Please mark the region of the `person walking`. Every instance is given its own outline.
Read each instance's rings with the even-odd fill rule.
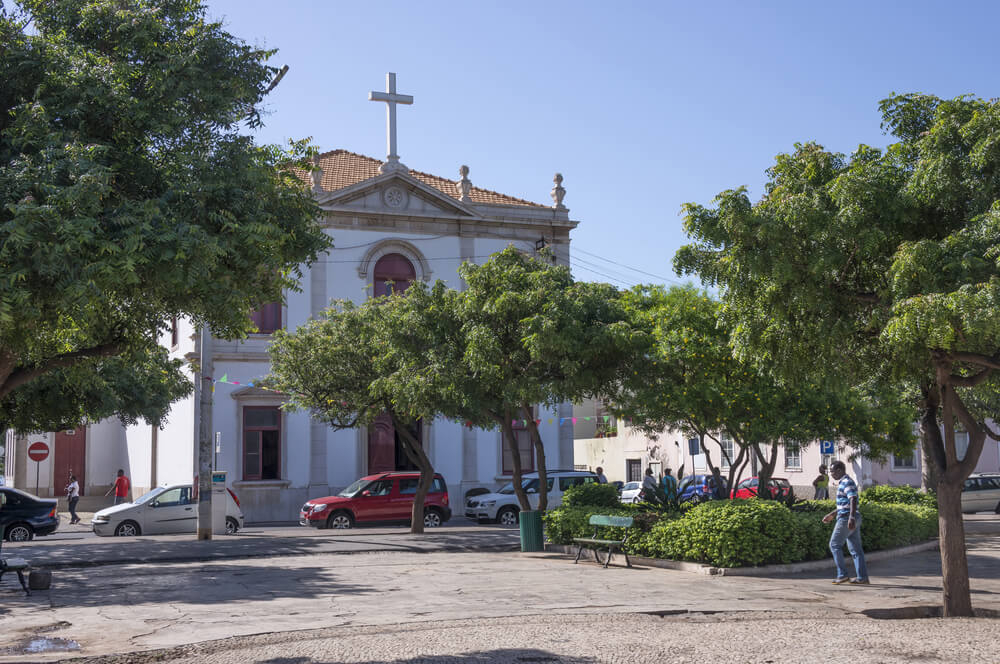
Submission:
[[[598,483],[607,485],[608,481],[603,471],[603,467],[597,467],[596,472]]]
[[[677,481],[672,474],[672,469],[668,467],[663,472],[660,482],[666,496],[668,500],[673,500],[676,495],[677,487]]]
[[[105,495],[108,496],[114,491],[114,504],[116,505],[127,502],[127,498],[130,490],[130,482],[123,469],[117,470],[117,476],[114,484]]]
[[[835,563],[837,575],[833,583],[838,585],[850,582],[856,585],[869,585],[869,579],[862,544],[861,532],[862,518],[858,508],[858,489],[854,480],[846,474],[846,467],[843,461],[833,461],[830,467],[831,476],[838,482],[836,494],[836,509],[824,516],[823,522],[827,523],[836,520],[829,544]],[[843,554],[843,546],[845,541],[854,562],[856,577],[852,579],[848,577]]]
[[[70,475],[69,482],[65,487],[68,503],[68,507],[71,517],[70,525],[76,524],[81,521],[76,512],[76,507],[79,501],[79,485],[75,475]]]
[[[814,487],[814,500],[827,499],[829,498],[828,486],[829,484],[829,479],[827,475],[827,469],[825,465],[821,465],[819,468],[819,475],[813,480],[812,484]]]
[[[657,482],[651,467],[647,467],[643,481],[642,488],[642,497],[647,500],[655,499]]]

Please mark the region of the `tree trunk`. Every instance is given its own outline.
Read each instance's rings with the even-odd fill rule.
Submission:
[[[943,594],[943,617],[968,617],[973,615],[971,601],[963,517],[961,509],[961,491],[964,481],[952,482],[943,477],[938,484],[939,523]]]
[[[539,500],[538,509],[543,512],[547,510],[548,504],[547,500],[548,488],[548,482],[545,453],[543,442],[538,431],[537,425],[534,419],[534,414],[530,404],[522,404],[522,413],[528,424],[529,432],[535,452],[536,460],[536,467],[539,477]]]
[[[420,470],[420,476],[411,511],[411,534],[422,534],[424,530],[425,499],[433,483],[435,472],[430,461],[416,437],[408,426],[400,421],[390,409],[389,413],[395,429],[399,433],[403,449],[407,456]]]
[[[503,438],[511,452],[512,462],[512,485],[522,511],[531,511],[530,503],[522,485],[522,467],[519,449],[512,425],[512,412],[506,411],[499,419],[499,422]]]

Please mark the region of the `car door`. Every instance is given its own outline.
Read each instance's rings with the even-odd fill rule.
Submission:
[[[193,533],[196,529],[197,513],[194,504],[191,500],[191,487],[172,487],[162,493],[149,503],[143,515],[143,534]]]
[[[391,511],[390,499],[393,488],[393,479],[387,478],[374,481],[354,500],[356,521],[376,521],[387,520]]]
[[[390,509],[389,518],[396,520],[405,520],[411,518],[412,514],[412,506],[419,482],[419,478],[400,477],[397,481],[396,486],[390,496]],[[430,497],[430,491],[424,501]]]

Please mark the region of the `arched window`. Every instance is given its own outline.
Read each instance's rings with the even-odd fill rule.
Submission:
[[[374,297],[398,293],[404,293],[416,276],[414,268],[410,261],[405,257],[397,253],[383,255],[376,263],[374,269]]]

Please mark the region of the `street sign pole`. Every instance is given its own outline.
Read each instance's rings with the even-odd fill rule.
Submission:
[[[35,495],[39,495],[40,483],[40,467],[41,461],[36,461],[36,490]]]

